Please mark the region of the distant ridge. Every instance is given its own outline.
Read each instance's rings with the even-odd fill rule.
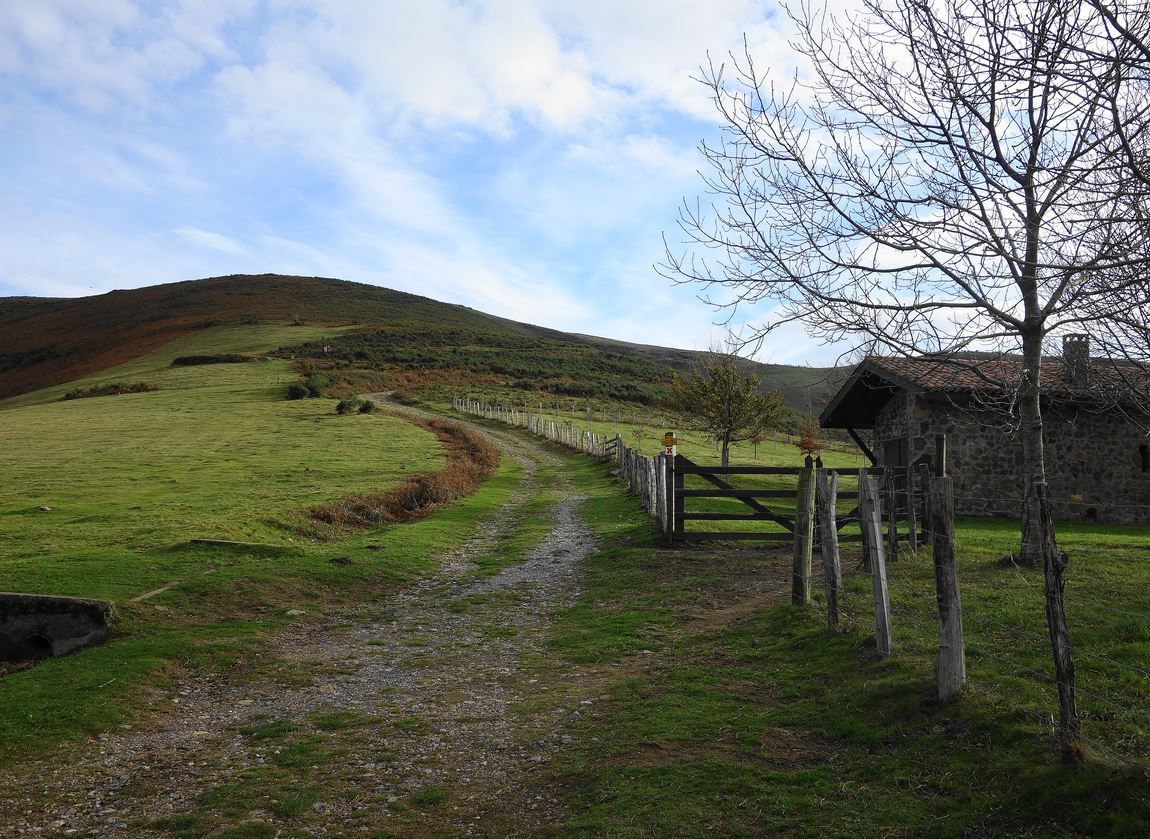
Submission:
[[[304,322],[315,325],[360,325],[367,329],[394,329],[398,336],[423,329],[481,331],[583,345],[603,352],[632,357],[677,370],[688,369],[701,353],[557,331],[486,314],[463,306],[377,286],[329,278],[264,274],[232,275],[164,284],[79,298],[41,298],[24,296],[0,298],[0,399],[87,376],[148,353],[199,329],[222,324]],[[768,385],[781,391],[788,406],[805,413],[809,394],[816,413],[829,391],[828,377],[832,370],[781,365],[758,365]]]

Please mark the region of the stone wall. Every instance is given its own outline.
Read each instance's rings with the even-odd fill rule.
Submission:
[[[1150,444],[1139,428],[1115,413],[1092,413],[1070,406],[1047,408],[1044,418],[1047,476],[1056,517],[1064,521],[1095,521],[1113,523],[1150,523],[1150,472],[1143,472],[1144,457],[1139,448]],[[910,463],[934,454],[936,434],[947,435],[947,472],[955,478],[955,510],[961,515],[1018,516],[1025,487],[1021,442],[1000,416],[924,399],[901,390],[880,413],[875,425],[874,452],[881,460],[885,441],[907,438]],[[1150,448],[1145,457],[1150,464]]]

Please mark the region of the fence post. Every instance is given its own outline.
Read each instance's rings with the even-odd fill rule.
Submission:
[[[919,482],[923,492],[923,521],[927,523],[926,530],[919,535],[923,543],[933,543],[933,531],[929,523],[933,522],[931,484],[930,470],[926,463],[920,463],[918,468],[919,476]]]
[[[836,521],[837,490],[838,476],[837,472],[828,472],[824,469],[818,469],[815,474],[816,494],[819,528],[821,536],[821,553],[824,571],[824,582],[827,606],[828,629],[834,630],[839,623],[838,604],[838,595],[842,585],[841,568]]]
[[[860,470],[860,517],[865,543],[869,544],[876,633],[876,648],[880,657],[885,658],[891,656],[891,630],[888,592],[879,509],[879,492],[877,481],[867,476],[865,470]]]
[[[930,528],[933,533],[933,556],[936,585],[936,596],[940,619],[940,635],[937,671],[937,683],[939,698],[946,702],[958,694],[966,679],[964,640],[961,601],[957,575],[954,532],[953,480],[948,477],[937,477],[930,482],[931,512]]]
[[[915,472],[913,467],[908,466],[906,474],[906,495],[908,526],[908,544],[912,552],[916,552],[919,545],[919,532],[916,507]],[[922,488],[923,494],[928,490],[925,484]]]
[[[1075,698],[1075,668],[1071,655],[1068,629],[1064,608],[1064,584],[1063,573],[1068,562],[1068,556],[1059,550],[1055,541],[1052,514],[1046,482],[1039,482],[1032,485],[1037,497],[1043,560],[1047,623],[1050,637],[1059,697],[1059,727],[1062,760],[1068,763],[1078,763],[1082,757],[1079,739],[1080,727]]]
[[[888,528],[888,546],[887,555],[893,561],[898,559],[898,505],[897,480],[895,474],[895,467],[887,466],[884,473],[885,477],[883,489],[883,499],[886,509]]]
[[[656,519],[660,525],[661,531],[665,531],[666,509],[665,472],[665,467],[660,454],[653,457],[655,486],[654,490]]]
[[[678,455],[667,458],[671,465],[671,498],[672,502],[671,523],[672,543],[683,541],[684,527],[683,515],[684,511],[684,498],[682,494],[684,487],[684,476],[681,470],[675,468]]]
[[[872,568],[870,540],[867,525],[867,519],[864,514],[865,502],[865,480],[867,476],[867,468],[859,469],[858,478],[857,503],[856,507],[862,541],[862,553],[859,569],[869,574]]]
[[[813,514],[815,497],[814,470],[809,466],[799,470],[794,527],[792,579],[792,605],[803,606],[811,603],[811,586],[810,581],[812,565],[813,531]]]

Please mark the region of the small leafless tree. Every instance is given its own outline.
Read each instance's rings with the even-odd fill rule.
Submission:
[[[704,68],[701,80],[710,90],[724,126],[722,142],[702,145],[709,202],[685,202],[679,223],[688,240],[680,247],[669,245],[662,271],[677,281],[701,283],[717,305],[773,302],[772,315],[757,336],[797,321],[815,338],[888,354],[952,354],[973,348],[1021,356],[1009,403],[1021,439],[1028,486],[1044,484],[1041,358],[1044,342],[1062,333],[1089,331],[1115,344],[1150,348],[1150,284],[1144,276],[1150,247],[1147,180],[1136,168],[1147,139],[1149,98],[1138,100],[1130,91],[1138,52],[1107,19],[1105,0],[863,0],[864,12],[836,19],[805,3],[789,11],[800,32],[795,47],[809,62],[811,75],[786,82],[760,70],[750,52]],[[1038,522],[1034,501],[1027,501],[1024,520]],[[1129,9],[1111,15],[1127,21]]]

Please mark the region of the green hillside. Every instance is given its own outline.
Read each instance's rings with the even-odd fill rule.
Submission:
[[[334,399],[284,400],[285,385],[299,378],[286,360],[268,358],[266,352],[290,338],[317,338],[321,330],[310,327],[235,325],[201,329],[153,353],[85,379],[0,401],[0,447],[5,453],[5,479],[0,486],[0,576],[3,590],[108,599],[118,608],[113,643],[0,678],[0,754],[21,754],[42,738],[48,743],[105,727],[126,714],[173,665],[219,664],[296,613],[309,614],[336,600],[374,596],[429,568],[433,558],[465,539],[478,517],[497,507],[518,475],[518,465],[506,461],[475,495],[438,511],[432,519],[367,531],[336,527],[314,519],[312,510],[349,496],[379,493],[444,468],[445,448],[434,434],[403,419],[380,413],[337,416]],[[149,392],[64,400],[67,391],[95,389],[112,382],[149,384]],[[256,356],[247,363],[172,366],[175,357],[220,352]],[[253,543],[226,548],[195,545],[197,538]]]
[[[393,389],[440,401],[459,391],[508,402],[559,397],[638,405],[656,405],[674,372],[688,369],[701,357],[699,353],[562,332],[500,318],[464,307],[375,286],[330,279],[271,275],[221,277],[153,286],[83,298],[64,299],[0,297],[0,399],[92,375],[155,351],[175,340],[221,325],[297,325],[283,340],[284,356],[307,356],[327,367],[338,366],[353,389],[358,386]],[[833,370],[758,364],[766,388],[779,390],[789,408],[804,413],[812,406],[816,413],[832,387]],[[355,337],[333,331],[337,327],[354,327]],[[332,328],[304,334],[300,326]],[[321,350],[325,342],[335,349],[328,355]]]

